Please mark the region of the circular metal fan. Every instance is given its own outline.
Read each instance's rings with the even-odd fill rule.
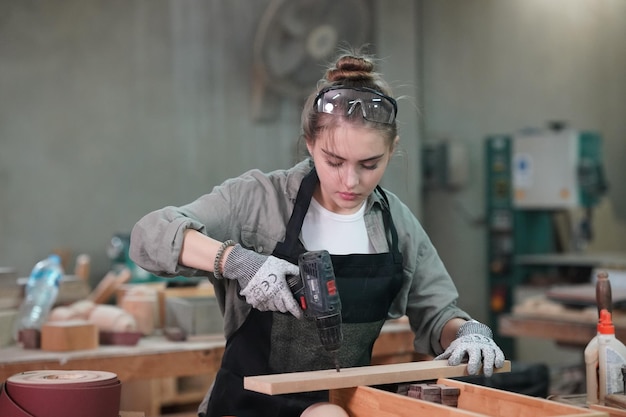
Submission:
[[[337,51],[340,46],[358,47],[362,46],[371,40],[372,28],[371,8],[368,0],[272,0],[261,19],[254,45],[254,60],[258,82],[264,83],[264,89],[270,89],[280,94],[295,97],[302,97],[310,93],[323,74],[324,67]]]

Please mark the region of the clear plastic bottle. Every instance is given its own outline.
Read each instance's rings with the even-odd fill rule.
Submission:
[[[26,284],[25,291],[25,295],[19,309],[18,315],[15,321],[14,332],[14,338],[18,340],[19,331],[23,329],[40,329],[43,323],[47,320],[49,313],[57,299],[59,285],[64,273],[61,263],[60,257],[56,255],[50,255],[49,257],[37,263],[33,269]]]
[[[623,392],[623,381],[622,368],[626,363],[626,346],[615,337],[615,331],[611,314],[608,310],[602,309],[600,313],[600,321],[598,325],[598,333],[597,337],[598,347],[598,357],[599,403],[604,404],[605,395]]]

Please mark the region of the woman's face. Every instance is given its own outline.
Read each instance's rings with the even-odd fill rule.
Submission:
[[[380,133],[374,130],[352,125],[347,123],[343,123],[333,130],[325,131],[314,141],[307,141],[307,147],[314,161],[320,184],[314,195],[316,199],[322,206],[331,211],[340,214],[349,214],[358,211],[362,204],[379,183],[384,173],[399,138],[396,138],[391,149]]]

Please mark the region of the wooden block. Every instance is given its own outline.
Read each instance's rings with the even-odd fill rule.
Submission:
[[[98,348],[99,343],[97,326],[84,320],[74,320],[72,321],[63,321],[47,323],[42,326],[41,333],[41,349],[51,351],[68,351],[92,349]]]
[[[446,386],[448,385],[440,385],[442,398],[443,397],[450,396],[458,397],[460,393],[460,388],[456,387]]]
[[[419,384],[410,384],[407,394],[410,397],[427,401],[438,403],[449,406],[456,407],[458,403],[458,397],[460,393],[460,389],[457,387],[451,387],[441,384],[434,384],[423,383]]]
[[[460,394],[460,388],[456,387],[452,387],[445,385],[440,385],[441,391],[441,403],[448,406],[457,407],[458,403],[458,398]]]
[[[435,385],[424,383],[420,384],[412,384],[409,389],[409,395],[413,398],[422,399],[426,401],[436,402],[440,402],[441,398],[441,391],[439,387]]]
[[[271,395],[315,391],[351,387],[362,385],[377,385],[413,381],[428,380],[440,378],[467,376],[467,364],[452,366],[448,365],[447,360],[429,361],[347,368],[343,368],[339,373],[335,369],[327,370],[244,377],[244,388],[249,390]],[[505,372],[510,372],[511,362],[506,360],[504,366],[499,369],[494,369],[494,373]]]
[[[428,385],[425,383],[414,383],[409,385],[408,391],[408,395],[412,397],[412,398],[416,398],[420,399],[422,394],[422,389]]]

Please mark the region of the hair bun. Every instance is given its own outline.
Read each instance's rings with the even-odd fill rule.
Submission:
[[[373,79],[372,75],[374,68],[374,64],[365,58],[348,55],[344,55],[337,60],[335,67],[327,70],[326,75],[326,79],[331,82],[334,82],[346,80],[362,80]]]

